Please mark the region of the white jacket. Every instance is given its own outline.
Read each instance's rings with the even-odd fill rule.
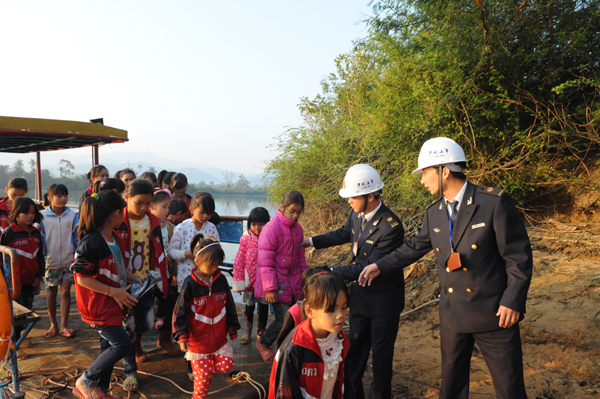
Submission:
[[[50,269],[69,268],[73,262],[74,255],[78,245],[78,240],[77,235],[79,220],[76,212],[68,208],[58,217],[49,207],[40,212],[44,217],[40,225],[44,255],[46,259],[46,268]]]

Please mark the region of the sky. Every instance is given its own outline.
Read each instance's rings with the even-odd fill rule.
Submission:
[[[102,117],[106,125],[129,131],[129,143],[100,147],[100,160],[112,151],[127,152],[135,163],[136,153],[151,152],[174,160],[176,170],[176,160],[214,166],[248,174],[258,174],[276,154],[270,146],[290,127],[300,127],[302,119],[297,107],[302,97],[313,97],[321,92],[320,81],[335,70],[335,57],[352,49],[352,41],[367,35],[365,20],[372,13],[367,0],[241,1],[91,1],[35,0],[0,1],[0,55],[0,115],[83,121]],[[89,149],[42,153],[42,165],[73,155],[92,154]],[[26,160],[31,157],[0,153],[0,164],[11,164],[18,158]]]

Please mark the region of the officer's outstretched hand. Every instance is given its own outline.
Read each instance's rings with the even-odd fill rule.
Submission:
[[[510,328],[519,321],[520,312],[511,309],[504,306],[500,305],[499,309],[496,315],[500,317],[499,322],[499,326],[503,328]]]
[[[301,246],[299,247],[307,248],[311,246],[310,243],[310,239],[308,238],[306,238],[302,240],[299,245]]]
[[[374,263],[365,267],[361,273],[359,277],[358,282],[362,287],[369,286],[370,286],[374,278],[378,276],[380,274],[380,270],[379,269],[375,263]]]

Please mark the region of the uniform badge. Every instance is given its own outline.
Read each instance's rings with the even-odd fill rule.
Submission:
[[[376,220],[373,224],[373,226],[377,226],[377,225],[379,221],[380,220]]]
[[[386,220],[389,222],[390,222],[394,219],[391,217],[390,217]]]
[[[443,202],[441,202],[439,208],[439,210],[442,210],[444,205]]]
[[[366,240],[367,245],[368,244],[372,244],[371,245],[375,243],[371,240]]]
[[[481,228],[481,227],[485,227],[485,223],[478,223],[480,224],[476,224],[471,226],[473,230],[474,229]]]
[[[432,230],[436,233],[439,233],[441,230],[439,228],[435,228]]]
[[[397,226],[398,225],[400,224],[398,222],[394,222],[396,223],[391,224],[391,228],[393,228]]]
[[[354,229],[352,229],[352,233],[354,236],[355,232]]]
[[[492,192],[494,189],[492,187],[488,187],[487,190],[488,192]]]
[[[467,202],[467,205],[472,205],[472,198],[471,196]]]

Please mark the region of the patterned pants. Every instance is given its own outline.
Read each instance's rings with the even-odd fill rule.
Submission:
[[[211,355],[199,360],[191,360],[192,368],[194,376],[194,390],[192,399],[203,399],[207,394],[213,377],[213,373],[225,373],[233,369],[235,364],[233,358],[216,354],[215,355]]]

